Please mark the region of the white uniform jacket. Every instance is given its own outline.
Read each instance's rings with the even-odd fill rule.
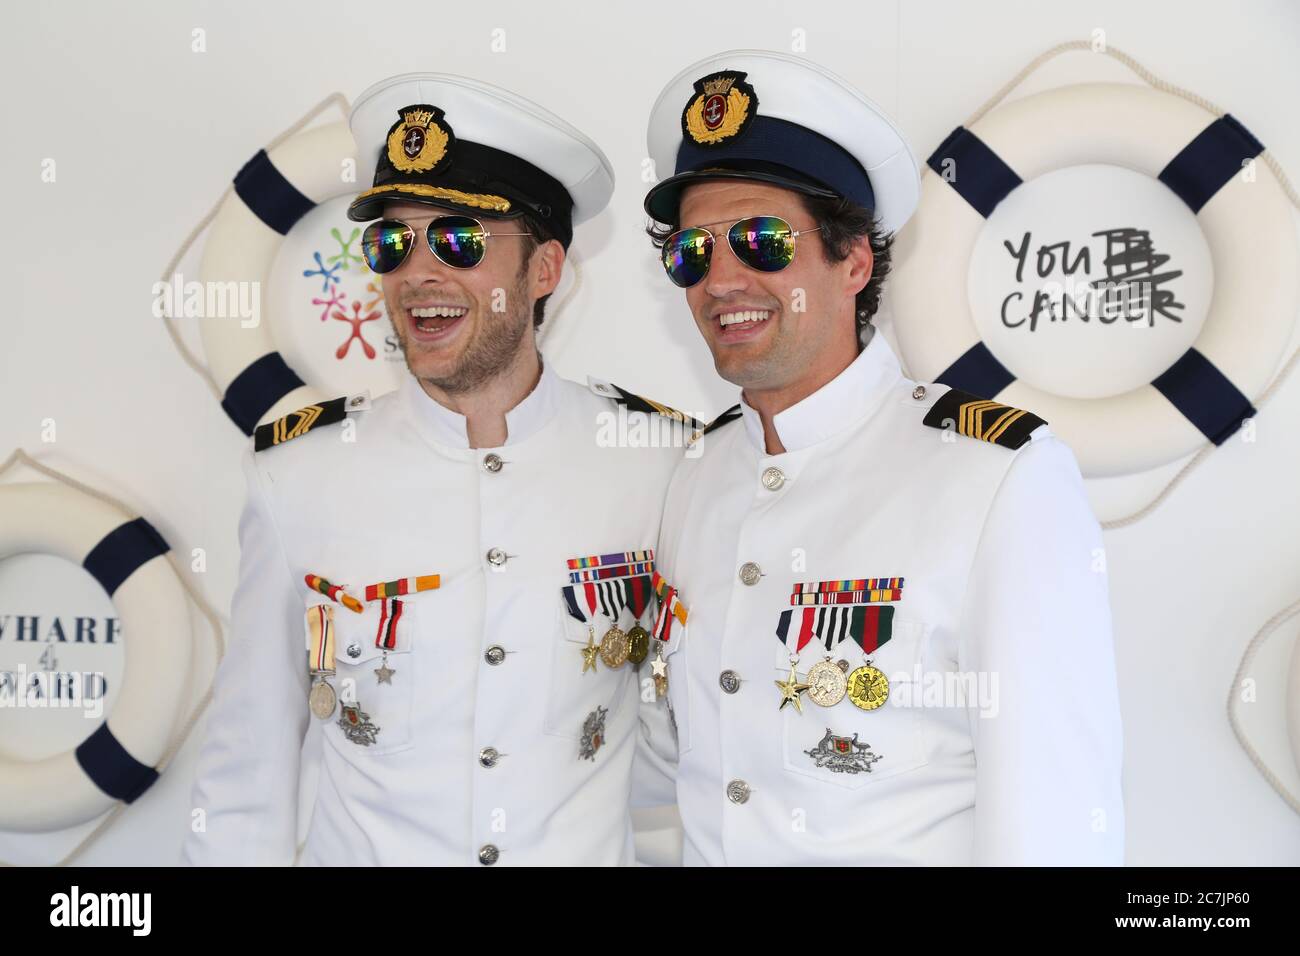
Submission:
[[[676,786],[688,864],[1122,864],[1121,729],[1102,538],[1071,450],[1040,423],[1022,447],[1010,448],[922,422],[948,387],[908,381],[885,337],[876,333],[852,365],[813,395],[774,417],[786,453],[766,455],[760,418],[742,401],[739,418],[704,434],[699,455],[684,458],[670,487],[658,554],[660,571],[688,610],[687,626],[672,629],[665,652],[678,755]],[[850,674],[869,659],[890,681],[885,704],[869,711],[846,699],[821,707],[799,692],[801,711],[780,704],[793,653],[799,683],[818,660],[846,661]],[[672,738],[656,747],[664,757],[674,752]]]
[[[583,671],[588,627],[568,614],[561,589],[571,582],[569,560],[653,549],[667,484],[682,447],[617,447],[619,432],[608,427],[621,406],[544,368],[538,386],[507,417],[509,439],[500,449],[469,449],[463,418],[435,403],[410,376],[396,392],[360,403],[360,412],[244,458],[248,497],[240,523],[241,569],[233,601],[230,646],[219,670],[192,802],[205,813],[205,830],[189,835],[183,857],[191,864],[289,864],[295,856],[300,750],[310,720],[305,614],[313,605],[333,606],[339,704],[351,699],[379,729],[369,746],[346,735],[339,707],[324,723],[319,787],[302,856],[303,864],[628,864],[634,859],[628,783],[638,735],[638,676],[631,665]],[[425,575],[440,575],[440,587],[406,595],[398,618],[390,601],[372,600],[357,614],[306,586],[305,575],[318,574],[362,601],[366,585]],[[395,647],[386,653],[391,682],[380,683],[383,630],[395,630]],[[610,621],[597,607],[594,636],[599,642]],[[622,627],[631,628],[631,610],[623,609]]]

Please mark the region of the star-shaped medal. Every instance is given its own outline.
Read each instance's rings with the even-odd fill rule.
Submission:
[[[396,671],[388,667],[386,653],[380,667],[373,671],[377,675],[378,683],[388,684],[392,684],[391,677]]]
[[[589,670],[597,670],[596,662],[599,651],[599,647],[594,640],[594,632],[589,629],[588,642],[586,646],[579,648],[580,652],[583,657],[583,666],[582,673],[586,673]]]
[[[778,709],[782,709],[789,703],[793,703],[797,712],[802,713],[800,694],[809,689],[810,685],[798,682],[795,671],[795,666],[792,662],[789,676],[786,681],[774,680],[775,685],[782,693],[782,699]]]

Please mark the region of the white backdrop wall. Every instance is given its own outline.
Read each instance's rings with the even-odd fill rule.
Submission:
[[[1032,57],[1060,41],[1091,38],[1095,29],[1163,77],[1227,108],[1270,148],[1293,179],[1299,179],[1300,13],[1294,3],[1132,2],[915,2],[680,4],[541,2],[359,4],[312,2],[11,3],[0,14],[0,71],[6,95],[0,169],[8,223],[0,234],[4,331],[0,457],[17,446],[124,499],[154,521],[186,564],[193,548],[204,548],[208,569],[194,578],[209,602],[226,614],[238,567],[236,524],[244,493],[236,460],[244,440],[176,352],[150,307],[152,286],[175,249],[252,153],[335,89],[351,98],[380,77],[413,69],[466,73],[518,90],[577,124],[607,150],[619,181],[611,208],[577,234],[582,288],[558,318],[548,358],[569,378],[593,373],[701,415],[734,402],[732,387],[718,380],[676,290],[667,284],[641,231],[646,115],[662,84],[686,64],[718,50],[743,46],[787,51],[802,36],[807,56],[848,77],[895,117],[921,159]],[[1269,787],[1231,734],[1224,706],[1239,657],[1257,627],[1300,594],[1300,434],[1300,379],[1284,386],[1260,416],[1254,442],[1233,439],[1213,454],[1151,518],[1106,536],[1125,732],[1129,864],[1300,864],[1300,818]],[[169,864],[176,860],[189,818],[188,798],[201,725],[167,773],[78,859],[83,863]],[[1298,628],[1293,621],[1268,642],[1254,667],[1260,698],[1243,707],[1243,720],[1262,756],[1295,793],[1300,783],[1288,749],[1280,690]],[[1073,52],[1042,69],[1019,92],[1086,80],[1134,81],[1115,61]],[[1177,470],[1178,463],[1151,474],[1091,484],[1090,495],[1103,518],[1142,504]],[[0,833],[0,860],[56,861],[90,830],[24,837]],[[200,667],[187,680],[206,687],[214,657],[200,627]],[[891,339],[888,285],[879,324]],[[56,160],[56,181],[42,182],[42,162]],[[198,255],[191,253],[180,271],[197,278]],[[47,419],[57,422],[57,441],[41,441]],[[195,29],[204,30],[205,52],[193,51]]]

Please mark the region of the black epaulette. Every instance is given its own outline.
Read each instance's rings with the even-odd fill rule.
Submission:
[[[588,380],[590,389],[596,394],[613,400],[633,411],[663,415],[694,430],[704,429],[704,423],[685,413],[662,404],[627,391],[612,383],[589,377]]]
[[[323,402],[306,406],[280,418],[257,427],[254,432],[254,451],[259,452],[301,436],[318,427],[343,421],[349,412],[364,410],[370,407],[369,393],[353,396],[343,396]]]
[[[1031,412],[977,396],[959,389],[951,388],[935,402],[922,420],[925,425],[941,429],[953,429],[959,434],[1017,450],[1030,440],[1030,435],[1037,427],[1046,423],[1044,419]]]
[[[716,417],[703,428],[701,434],[707,434],[724,425],[741,417],[741,405],[738,403]]]

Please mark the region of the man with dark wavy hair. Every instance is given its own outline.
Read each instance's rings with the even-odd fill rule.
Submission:
[[[654,632],[674,735],[656,741],[660,757],[673,761],[687,864],[1119,864],[1123,858],[1120,720],[1102,542],[1073,454],[1035,414],[938,384],[912,382],[871,320],[878,308],[894,234],[910,217],[920,192],[917,164],[903,136],[879,109],[843,80],[802,58],[741,50],[698,62],[668,84],[650,115],[649,155],[668,175],[644,200],[667,276],[679,288],[722,377],[742,388],[741,401],[705,429],[699,454],[681,462],[669,488],[657,564],[677,615],[661,614]]]

